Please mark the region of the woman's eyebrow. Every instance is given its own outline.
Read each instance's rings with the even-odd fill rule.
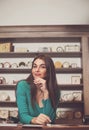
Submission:
[[[46,68],[46,64],[40,64],[40,66],[45,66]]]
[[[46,67],[46,64],[42,63],[42,64],[39,65],[45,65]],[[35,63],[33,63],[33,65],[38,65]]]
[[[43,64],[40,65],[47,65],[43,63]]]
[[[33,63],[33,65],[36,65],[36,63]]]

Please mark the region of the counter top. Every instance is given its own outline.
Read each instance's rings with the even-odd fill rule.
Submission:
[[[14,124],[0,124],[0,130],[29,130],[27,129],[32,130],[89,130],[89,125],[71,125],[61,124],[63,125],[59,124],[54,124],[56,125],[50,124],[45,125],[47,126],[39,125],[28,125]]]

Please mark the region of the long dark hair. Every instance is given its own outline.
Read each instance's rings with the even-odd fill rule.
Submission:
[[[51,101],[53,108],[54,106],[54,109],[57,104],[58,89],[56,77],[56,74],[54,65],[53,61],[50,57],[46,55],[41,54],[36,57],[34,59],[32,63],[32,69],[33,67],[34,62],[36,59],[40,59],[44,61],[46,65],[47,72],[46,76],[47,88],[49,92],[49,97]],[[26,80],[30,85],[31,87],[31,98],[32,106],[34,106],[34,101],[35,103],[36,99],[37,88],[33,82],[34,78],[33,79],[32,70],[31,73]]]

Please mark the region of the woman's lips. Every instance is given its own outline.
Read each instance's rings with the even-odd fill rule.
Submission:
[[[41,76],[41,74],[35,74],[35,76]]]

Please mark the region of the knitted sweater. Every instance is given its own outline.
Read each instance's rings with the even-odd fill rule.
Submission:
[[[37,103],[36,101],[35,106],[35,108],[32,107],[31,100],[31,89],[29,84],[24,80],[22,81],[20,81],[17,86],[16,95],[16,100],[18,108],[20,122],[24,124],[29,124],[33,118],[37,116],[41,113],[43,113],[49,116],[52,122],[54,122],[56,116],[56,112],[54,110],[51,104],[51,102],[49,98],[45,100],[42,100],[43,106],[44,107],[40,107]]]

